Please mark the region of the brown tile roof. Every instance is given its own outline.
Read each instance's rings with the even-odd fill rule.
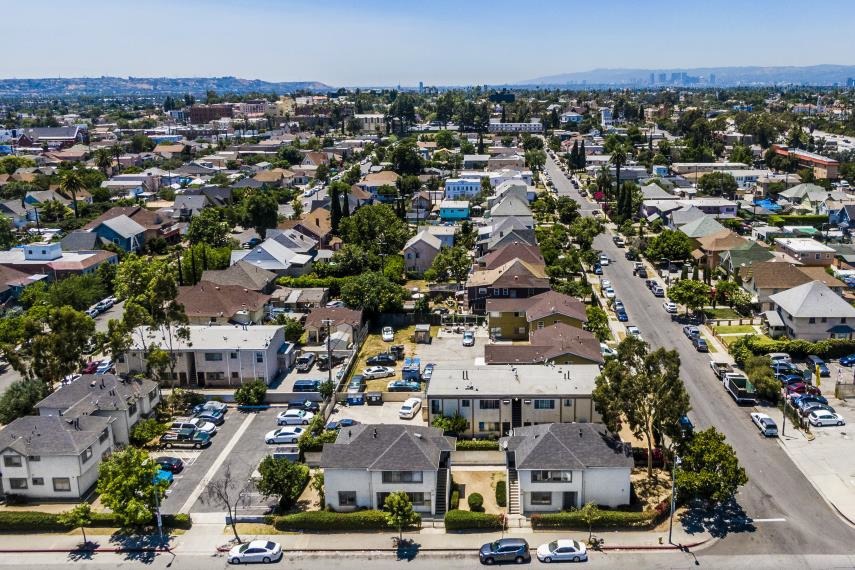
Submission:
[[[321,152],[314,151],[312,152],[307,152],[303,159],[307,159],[316,165],[325,164],[329,163],[329,158],[325,153]]]
[[[597,363],[603,362],[599,341],[593,334],[560,322],[541,329],[533,330],[530,334],[530,345],[491,344],[485,347],[485,363],[490,364],[533,364],[542,363],[569,354]]]
[[[377,186],[387,184],[394,185],[400,177],[396,172],[387,170],[375,173],[368,173],[358,184],[372,186]]]
[[[545,262],[541,254],[538,246],[518,242],[511,243],[495,250],[482,257],[479,261],[484,265],[486,269],[493,269],[502,265],[516,258],[529,263],[539,265],[545,265]]]
[[[728,229],[717,233],[702,237],[696,239],[699,244],[701,250],[707,253],[714,252],[720,252],[743,247],[749,242]]]
[[[362,311],[341,307],[320,307],[311,310],[307,316],[305,322],[305,328],[320,329],[325,326],[324,321],[328,319],[332,321],[332,327],[343,324],[347,324],[355,328],[361,326],[362,320]]]
[[[826,273],[824,267],[804,267],[782,262],[767,261],[755,263],[748,267],[742,268],[740,273],[743,278],[753,280],[755,289],[788,289],[816,280],[822,281],[825,285],[831,288],[842,288],[846,285],[834,277]]]
[[[573,297],[553,291],[549,291],[530,298],[532,304],[525,313],[529,322],[535,321],[554,314],[559,314],[585,322],[587,322],[586,307],[584,303]]]
[[[324,208],[317,208],[303,217],[294,228],[299,229],[304,229],[312,234],[322,238],[328,235],[331,231],[330,211]]]
[[[262,308],[268,301],[270,297],[252,290],[234,285],[219,285],[210,282],[202,281],[191,287],[180,287],[176,301],[183,306],[188,317],[233,317],[238,311],[245,309],[253,312]]]
[[[117,258],[116,254],[112,252],[103,250],[99,250],[79,261],[58,261],[48,262],[47,265],[56,271],[84,271],[90,268],[98,265],[110,259]]]
[[[494,269],[477,271],[470,276],[467,287],[486,287],[519,288],[549,288],[549,280],[545,273],[545,268],[540,265],[531,264],[518,259],[514,259]]]

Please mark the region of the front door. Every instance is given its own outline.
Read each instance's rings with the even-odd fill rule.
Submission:
[[[573,491],[573,492],[563,492],[562,510],[569,510],[577,508],[577,492]]]
[[[522,400],[519,398],[514,398],[512,401],[512,427],[522,427]]]
[[[508,436],[510,432],[511,427],[511,423],[509,422],[502,422],[502,432],[503,436]]]

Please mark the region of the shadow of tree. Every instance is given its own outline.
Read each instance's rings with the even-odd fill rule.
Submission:
[[[135,534],[116,533],[110,536],[110,543],[112,547],[124,550],[125,559],[129,561],[140,562],[146,564],[150,564],[154,562],[157,552],[162,546],[159,535],[155,532],[154,534],[149,534],[145,535]],[[167,545],[171,537],[168,534],[164,536],[164,541]]]
[[[396,548],[396,560],[412,561],[417,557],[421,545],[413,540],[408,538],[398,541],[397,537],[394,537]]]
[[[750,518],[734,499],[729,502],[717,505],[707,505],[701,502],[692,502],[681,518],[681,522],[685,531],[690,534],[709,532],[713,537],[722,538],[731,533],[754,532],[756,528]]]
[[[67,559],[72,562],[75,562],[83,560],[92,560],[95,550],[100,547],[100,543],[93,541],[88,541],[84,543],[82,541],[76,550],[69,552]]]

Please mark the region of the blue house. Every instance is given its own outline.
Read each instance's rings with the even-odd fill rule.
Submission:
[[[848,228],[852,229],[855,224],[855,205],[845,205],[837,209],[828,209],[829,223],[833,225],[839,225],[844,222]]]
[[[145,228],[124,214],[103,221],[91,230],[96,233],[101,241],[107,243],[113,243],[125,251],[130,252],[136,252],[141,250],[145,242],[144,236]]]
[[[465,220],[469,218],[470,214],[469,202],[465,201],[443,200],[440,204],[440,210],[439,215],[441,220],[446,221],[450,221]]]

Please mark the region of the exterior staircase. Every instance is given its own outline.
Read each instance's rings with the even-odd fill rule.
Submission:
[[[508,468],[508,474],[509,478],[508,483],[508,515],[518,515],[521,513],[520,506],[520,500],[518,474],[515,468]]]
[[[440,468],[437,472],[437,480],[435,498],[435,517],[439,519],[443,518],[447,509],[449,499],[447,491],[448,473],[448,468]]]

